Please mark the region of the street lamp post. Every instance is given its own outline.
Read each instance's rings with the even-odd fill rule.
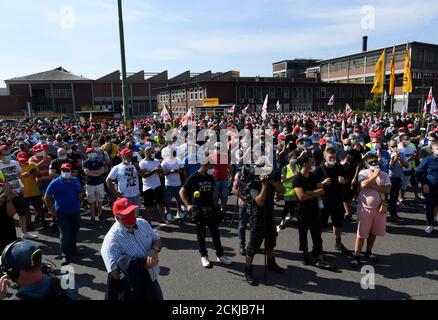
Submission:
[[[122,77],[122,84],[123,104],[123,108],[124,120],[127,128],[130,129],[131,127],[131,123],[129,105],[129,95],[127,79],[126,70],[125,46],[124,41],[123,13],[122,10],[122,0],[118,0],[118,4],[119,26],[120,46],[121,52]]]

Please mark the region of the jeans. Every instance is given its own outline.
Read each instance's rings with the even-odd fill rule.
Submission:
[[[62,257],[70,257],[76,252],[77,244],[77,235],[79,231],[80,227],[80,220],[81,222],[80,212],[75,214],[59,214],[57,222],[58,222],[58,226],[60,231],[60,241],[61,253]]]
[[[389,212],[391,217],[395,217],[397,214],[397,203],[401,188],[402,184],[402,178],[394,178],[390,177],[391,185],[391,190],[389,200]]]
[[[425,198],[425,202],[426,206],[425,209],[427,224],[429,226],[433,226],[434,224],[434,209],[438,204],[437,195],[438,197],[438,188],[431,186],[430,187],[430,193],[428,194],[424,194]]]
[[[239,207],[239,222],[238,233],[240,242],[240,246],[241,248],[245,248],[246,240],[246,228],[249,221],[248,207],[244,207]]]
[[[215,180],[216,186],[216,199],[221,200],[221,204],[223,204],[227,202],[228,201],[229,187],[229,180],[227,179],[225,180]]]
[[[204,222],[197,222],[197,237],[199,248],[200,255],[204,257],[208,256],[206,245],[206,229],[208,225],[213,242],[216,252],[217,257],[220,257],[224,255],[223,246],[222,248],[220,237],[219,228],[217,223],[211,223],[207,224]]]

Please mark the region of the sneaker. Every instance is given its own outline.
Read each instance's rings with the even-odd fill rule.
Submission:
[[[62,266],[69,265],[70,263],[70,258],[66,257],[63,257],[61,263]]]
[[[24,239],[33,240],[38,238],[39,237],[35,235],[28,232],[27,232],[22,235],[22,239]]]
[[[359,257],[357,257],[353,258],[350,262],[350,266],[353,268],[357,268],[360,264],[361,263]]]
[[[232,264],[232,260],[228,257],[224,255],[220,257],[217,257],[217,262],[221,262],[226,265],[230,265]]]
[[[284,269],[279,266],[275,261],[275,258],[271,258],[273,259],[268,259],[267,265],[268,269],[277,273],[283,273],[284,271]]]
[[[303,264],[307,266],[308,265],[310,265],[310,256],[308,252],[303,252],[302,255]]]
[[[374,254],[373,255],[371,251],[366,251],[365,253],[365,257],[371,262],[377,262],[378,258]]]
[[[340,252],[345,255],[350,255],[351,253],[351,251],[346,248],[342,243],[340,243],[335,245],[335,250]]]
[[[201,263],[204,268],[211,268],[211,266],[210,262],[208,258],[208,256],[202,256],[201,259]]]
[[[246,282],[252,286],[257,286],[259,285],[258,281],[254,278],[253,274],[253,270],[252,266],[248,267],[245,267],[245,272],[244,274]]]
[[[427,226],[425,230],[426,233],[431,234],[433,231],[433,226]]]
[[[286,221],[285,220],[281,220],[281,222],[279,226],[278,225],[278,230],[282,230],[285,229],[286,225]]]
[[[239,252],[242,256],[246,256],[246,249],[243,247],[242,246],[239,250]]]
[[[175,219],[182,219],[182,213],[181,213],[178,211],[175,217]]]

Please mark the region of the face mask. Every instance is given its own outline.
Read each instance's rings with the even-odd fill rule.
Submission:
[[[396,152],[398,148],[396,147],[391,147],[391,151],[394,152]]]
[[[43,152],[39,152],[35,154],[39,157],[43,157],[45,153]]]
[[[336,161],[327,161],[326,164],[327,166],[332,167],[336,164]]]
[[[351,146],[344,146],[344,151],[350,151],[351,150]]]
[[[122,221],[123,224],[128,225],[132,225],[136,224],[137,218],[134,210],[133,212],[125,216],[123,216]]]
[[[316,170],[316,166],[312,166],[310,169],[310,172],[314,173]]]
[[[60,161],[61,160],[63,160],[67,159],[67,155],[62,155],[64,156],[59,156]]]
[[[213,175],[214,171],[214,169],[208,169],[207,174],[209,175]]]
[[[351,129],[347,129],[348,134],[349,133],[352,133],[353,130]]]
[[[437,157],[438,157],[438,150],[435,150],[434,152],[434,156]]]
[[[373,146],[375,150],[379,150],[381,146],[380,143],[374,143]]]
[[[61,172],[61,177],[64,179],[70,179],[71,177],[71,172]]]
[[[151,158],[154,159],[155,159],[156,153],[151,153]]]
[[[370,169],[375,170],[379,169],[379,168],[378,164],[377,166],[369,166]]]
[[[90,159],[94,159],[98,156],[94,153],[90,153],[89,155],[88,153],[88,158]]]

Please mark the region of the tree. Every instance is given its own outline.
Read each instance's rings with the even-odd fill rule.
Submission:
[[[373,99],[365,101],[365,111],[372,112],[378,112],[380,111],[381,103],[381,95],[379,94],[374,94]]]

